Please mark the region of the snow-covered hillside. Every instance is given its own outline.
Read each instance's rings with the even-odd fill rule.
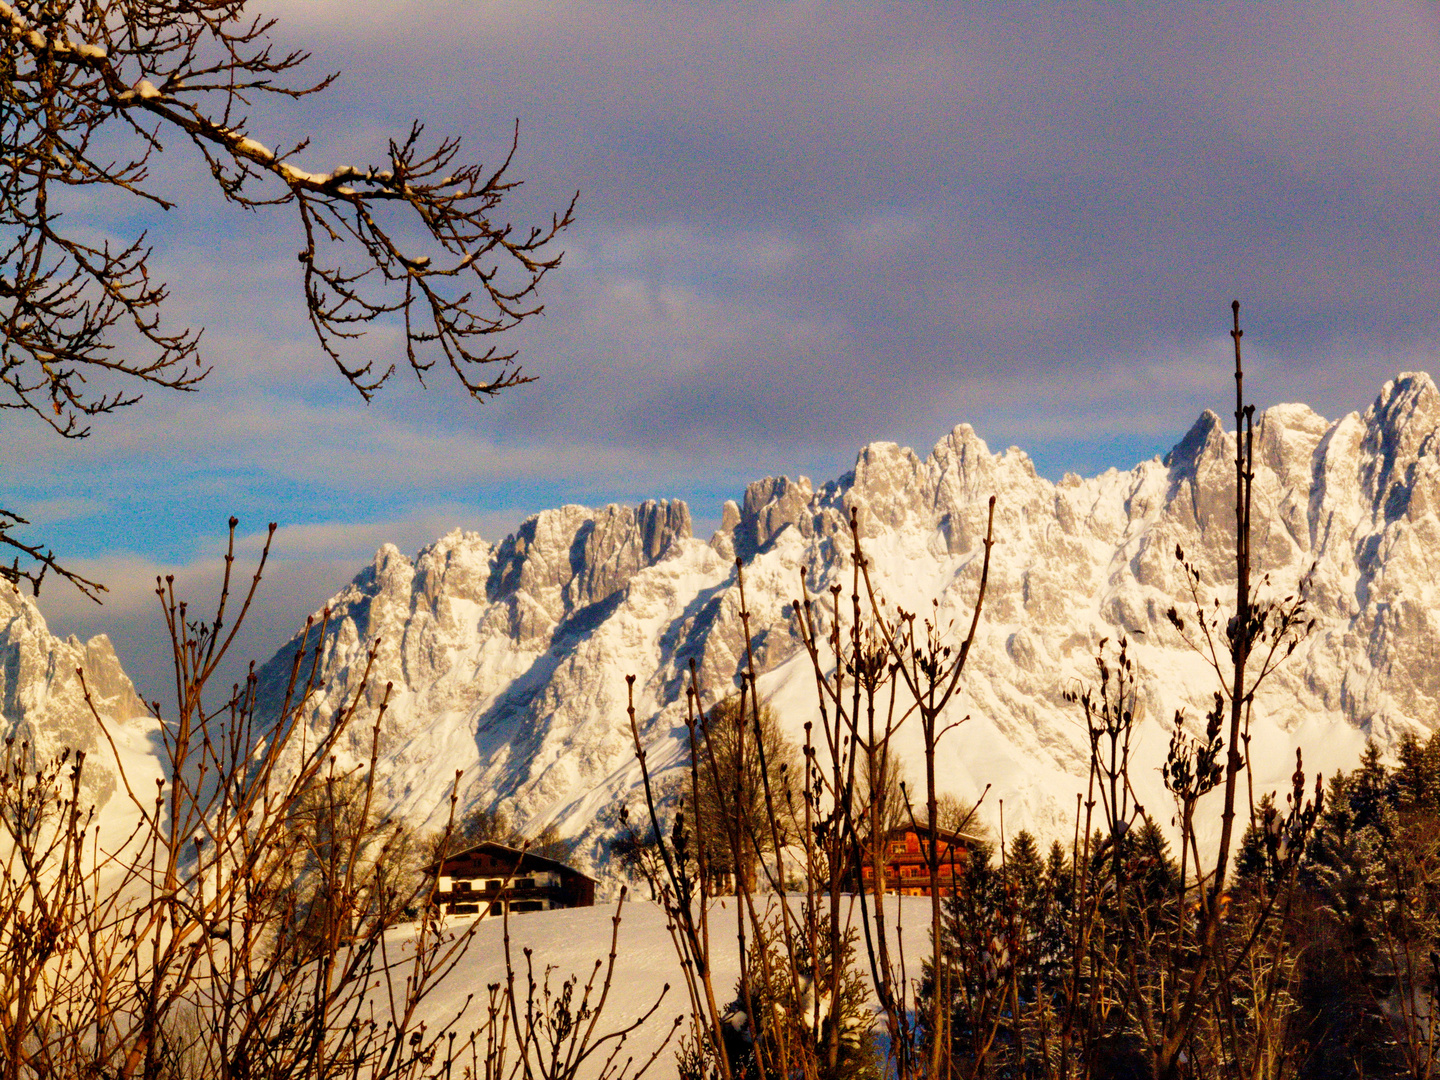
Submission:
[[[643,1062],[664,1045],[646,1080],[673,1080],[678,1074],[674,1053],[681,1035],[690,1031],[684,976],[668,929],[666,914],[657,904],[632,899],[621,906],[614,974],[595,1035],[626,1028],[661,1002],[645,1023],[627,1037],[621,1057]],[[581,985],[609,955],[616,904],[512,916],[508,926],[519,992],[525,991],[525,949],[532,949],[537,981],[548,972],[552,991],[566,979],[578,975]],[[418,1017],[432,1033],[448,1024],[463,1037],[482,1024],[485,987],[506,981],[503,921],[488,917],[479,920],[465,956],[420,1006]],[[739,971],[732,898],[717,899],[711,907],[713,984],[722,1007],[735,996]],[[929,898],[896,896],[887,900],[886,917],[893,949],[902,941],[913,951],[924,938],[929,918]],[[387,932],[387,955],[403,962],[410,956],[417,927],[406,923]],[[444,929],[447,940],[463,933],[477,920],[449,918]],[[841,910],[848,925],[858,926],[861,914],[858,904],[846,897]],[[862,950],[857,959],[858,969],[870,985],[868,965]],[[912,951],[906,957],[913,970],[919,970],[921,957]],[[603,971],[596,979],[592,1005],[602,990]],[[677,1015],[686,1019],[665,1045]],[[466,998],[474,993],[477,999],[466,1006]],[[774,898],[760,898],[759,903],[774,903]],[[596,1075],[592,1067],[580,1075]]]
[[[925,458],[889,443],[862,449],[852,472],[817,488],[807,479],[769,478],[751,485],[708,542],[692,536],[688,509],[680,502],[545,511],[497,546],[457,530],[410,559],[389,545],[335,599],[311,723],[323,724],[355,689],[369,644],[380,641],[366,709],[392,684],[378,777],[384,800],[416,824],[442,822],[457,769],[463,805],[501,800],[534,830],[553,821],[586,858],[598,859],[616,804],[632,797],[638,778],[626,714],[626,675],[636,675],[636,706],[652,764],[664,768],[680,756],[685,668],[694,657],[711,700],[729,691],[743,656],[734,558],[742,558],[763,688],[794,735],[816,714],[814,683],[788,614],[804,571],[813,590],[846,571],[848,513],[855,508],[878,585],[891,603],[922,610],[938,597],[942,616],[966,614],[975,592],[988,497],[997,495],[995,561],[979,640],[951,714],[971,717],[942,743],[942,784],[964,799],[992,785],[985,812],[994,821],[1003,799],[1006,826],[1065,832],[1085,775],[1086,739],[1078,714],[1062,695],[1090,675],[1097,640],[1126,633],[1139,669],[1144,716],[1136,749],[1140,796],[1164,819],[1170,807],[1157,775],[1175,709],[1202,716],[1213,688],[1202,661],[1182,644],[1163,613],[1190,605],[1174,553],[1178,542],[1222,595],[1232,562],[1233,440],[1207,412],[1166,456],[1091,478],[1043,479],[1018,448],[994,455],[966,424],[953,429]],[[1315,631],[1271,681],[1259,700],[1253,754],[1258,789],[1287,786],[1298,744],[1310,768],[1352,767],[1368,734],[1390,746],[1403,731],[1434,728],[1440,699],[1440,615],[1432,566],[1440,556],[1440,394],[1427,374],[1409,374],[1386,384],[1369,410],[1331,423],[1299,404],[1273,407],[1260,424],[1254,549],[1276,592],[1289,591],[1312,564]],[[297,642],[290,642],[262,671],[262,704],[274,713]],[[919,731],[904,733],[899,744],[917,776]],[[370,737],[363,722],[352,729],[351,753],[363,758]]]

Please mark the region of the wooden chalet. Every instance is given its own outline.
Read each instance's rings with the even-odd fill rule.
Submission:
[[[422,871],[438,879],[433,901],[450,914],[501,914],[507,909],[514,913],[594,906],[596,881],[563,863],[499,843],[487,841],[427,865]]]
[[[930,895],[930,875],[928,863],[928,851],[932,830],[926,823],[901,825],[887,833],[883,845],[883,859],[879,869],[882,892],[906,895]],[[979,839],[969,834],[936,828],[933,832],[939,847],[939,890],[941,895],[952,895],[954,880],[963,874],[973,848],[979,843]],[[873,892],[875,875],[872,852],[867,850],[862,860],[860,885],[868,892]]]

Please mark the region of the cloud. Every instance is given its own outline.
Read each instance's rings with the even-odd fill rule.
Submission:
[[[1440,155],[1440,12],[1426,4],[975,4],[742,0],[738,2],[275,0],[281,45],[313,47],[312,72],[343,72],[323,96],[255,103],[251,120],[270,144],[312,139],[301,160],[316,167],[373,161],[421,115],[430,138],[459,133],[472,157],[497,164],[521,121],[504,220],[542,224],[579,189],[578,224],[563,238],[566,260],[541,291],[547,312],[505,338],[537,381],[480,406],[437,371],[423,390],[405,370],[367,407],[314,345],[300,299],[294,211],[239,212],[216,197],[202,165],[177,143],[156,178],[181,208],[140,218],[77,205],[98,234],[150,226],[174,324],[204,325],[212,376],[196,395],[153,394],[123,415],[98,419],[88,445],[48,443],[20,417],[0,427],[0,479],[13,505],[33,508],[61,550],[158,566],[212,559],[215,530],[233,511],[249,523],[279,520],[331,580],[383,534],[451,506],[457,522],[560,504],[685,495],[701,516],[765,473],[839,474],[864,442],[886,438],[925,450],[956,422],[971,422],[992,445],[1022,444],[1049,474],[1130,464],[1175,442],[1200,410],[1228,400],[1229,300],[1242,299],[1252,380],[1260,404],[1299,398],[1330,417],[1364,406],[1397,368],[1434,369],[1440,341],[1440,207],[1431,190]],[[394,328],[375,328],[347,357],[384,366],[402,358]],[[319,595],[296,568],[298,594]]]
[[[49,498],[19,498],[10,508],[34,526],[43,526],[89,516],[104,511],[105,505],[103,500],[91,497],[63,496]]]

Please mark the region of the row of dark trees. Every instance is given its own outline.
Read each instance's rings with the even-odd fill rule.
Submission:
[[[1266,823],[1274,812],[1274,802],[1264,797],[1243,838],[1226,898],[1225,953],[1232,962],[1230,1032],[1204,1028],[1193,1041],[1189,1072],[1197,1076],[1223,1075],[1226,1040],[1267,1046],[1252,1062],[1259,1075],[1335,1080],[1357,1077],[1430,1077],[1437,1067],[1435,1020],[1440,960],[1440,735],[1423,742],[1412,735],[1402,739],[1398,765],[1387,768],[1373,743],[1356,771],[1333,777],[1285,905],[1282,947],[1257,964],[1243,954],[1262,911],[1282,884],[1283,853]],[[1112,843],[1102,836],[1092,837],[1088,866],[1079,866],[1058,840],[1044,856],[1028,831],[1017,834],[1002,850],[985,843],[973,850],[956,893],[946,900],[941,955],[955,977],[946,1000],[949,1053],[961,1075],[1041,1077],[1055,1074],[1046,1039],[1073,1004],[1075,971],[1081,969],[1081,1000],[1114,1002],[1092,1014],[1086,1073],[1112,1077],[1149,1077],[1143,1038],[1123,981],[1107,989],[1095,984],[1109,965],[1097,954],[1108,947],[1136,958],[1141,968],[1157,963],[1156,939],[1192,918],[1193,897],[1179,892],[1180,864],[1157,824],[1148,818],[1140,828]],[[1102,914],[1089,928],[1097,955],[1087,956],[1075,933],[1092,907]],[[934,968],[927,964],[919,1016],[937,992]]]
[[[1387,769],[1371,744],[1358,770],[1335,778],[1303,871],[1297,1017],[1305,1074],[1323,1078],[1403,1076],[1425,1078],[1440,1074],[1440,734],[1423,742],[1408,734],[1401,739],[1397,765]],[[1265,872],[1267,864],[1260,837],[1251,836],[1241,857],[1240,871],[1247,882]]]

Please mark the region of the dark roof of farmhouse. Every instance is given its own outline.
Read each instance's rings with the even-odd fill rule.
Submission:
[[[560,872],[594,881],[589,876],[567,864],[518,848],[492,841],[483,841],[475,845],[433,861],[421,868],[424,873],[437,874],[444,865],[471,856],[487,854],[494,858],[508,862],[514,860],[514,872],[541,870]]]

